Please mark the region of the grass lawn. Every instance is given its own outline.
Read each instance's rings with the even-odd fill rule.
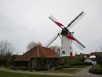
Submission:
[[[88,65],[77,65],[73,66],[70,66],[70,68],[58,70],[49,70],[49,72],[56,72],[59,73],[57,72],[62,73],[74,73],[80,70],[80,68],[84,68],[90,66]]]
[[[0,77],[66,77],[66,76],[58,76],[46,75],[42,75],[30,74],[17,73],[10,72],[0,71]],[[71,77],[72,76],[68,76],[67,77]]]
[[[70,69],[66,69],[56,70],[51,70],[48,72],[52,72],[61,73],[74,73],[80,70],[78,69],[72,69],[68,68]]]
[[[69,67],[71,68],[84,68],[89,66],[91,65],[76,65],[74,66]]]

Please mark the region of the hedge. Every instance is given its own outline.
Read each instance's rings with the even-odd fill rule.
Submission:
[[[96,58],[97,64],[101,64],[102,66],[102,55],[96,55]]]
[[[63,69],[63,67],[59,65],[60,66],[55,67],[55,70]]]
[[[84,62],[85,58],[77,57],[65,57],[60,59],[60,64],[63,65],[68,65],[66,64],[73,65],[82,65]]]
[[[33,70],[40,71],[45,71],[49,69],[46,67],[35,67],[31,69]]]
[[[70,65],[63,65],[63,68],[70,68]]]
[[[16,66],[18,67],[13,67],[10,69],[17,70],[29,70],[29,68],[24,66]]]

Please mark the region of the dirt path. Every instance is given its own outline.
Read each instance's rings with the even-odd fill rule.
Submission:
[[[79,72],[73,74],[63,73],[54,73],[40,72],[33,72],[27,71],[15,70],[17,71],[7,69],[3,67],[0,67],[0,70],[11,72],[21,73],[32,74],[46,75],[51,75],[64,76],[70,76],[83,77],[102,77],[102,75],[99,75],[88,73],[88,71],[91,66],[83,69]]]

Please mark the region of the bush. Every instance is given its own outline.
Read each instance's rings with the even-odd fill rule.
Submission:
[[[4,61],[0,60],[0,66],[4,66],[6,62],[7,61]]]
[[[13,67],[10,69],[17,70],[29,70],[29,68],[24,66],[16,66],[18,67]]]
[[[63,68],[70,68],[70,65],[63,65]]]
[[[96,55],[96,58],[97,64],[101,64],[102,66],[102,55]]]
[[[65,58],[61,58],[60,61],[61,64],[65,65],[69,64],[70,65],[82,65],[85,59],[86,58],[76,57],[63,57]]]
[[[49,69],[46,67],[34,67],[33,70],[40,71],[45,71]]]
[[[96,58],[91,58],[92,61],[96,61]]]
[[[92,63],[90,62],[84,62],[85,65],[92,65]]]
[[[102,66],[98,64],[96,65],[95,65],[89,69],[89,72],[95,74],[102,74]]]
[[[14,65],[10,65],[12,66],[8,66],[5,68],[10,69],[14,68]]]
[[[59,66],[55,67],[55,70],[63,69],[63,67],[62,66]]]
[[[7,67],[11,66],[11,62],[10,61],[6,61],[5,63],[5,67]]]

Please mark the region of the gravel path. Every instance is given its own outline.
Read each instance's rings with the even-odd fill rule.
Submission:
[[[64,76],[70,76],[83,77],[102,77],[102,75],[100,75],[92,74],[88,72],[89,68],[91,68],[91,66],[83,69],[81,69],[81,71],[73,74],[63,73],[53,73],[41,72],[37,72],[33,71],[35,72],[26,71],[16,70],[17,71],[7,69],[3,67],[0,67],[0,70],[11,72],[21,73],[32,74],[46,75],[51,75]]]
[[[63,76],[73,76],[73,74],[61,73],[54,73],[42,72],[34,72],[36,71],[32,72],[28,71],[17,70],[13,70],[7,69],[3,67],[0,67],[0,70],[10,72],[20,73],[33,74],[46,75],[50,75]]]

